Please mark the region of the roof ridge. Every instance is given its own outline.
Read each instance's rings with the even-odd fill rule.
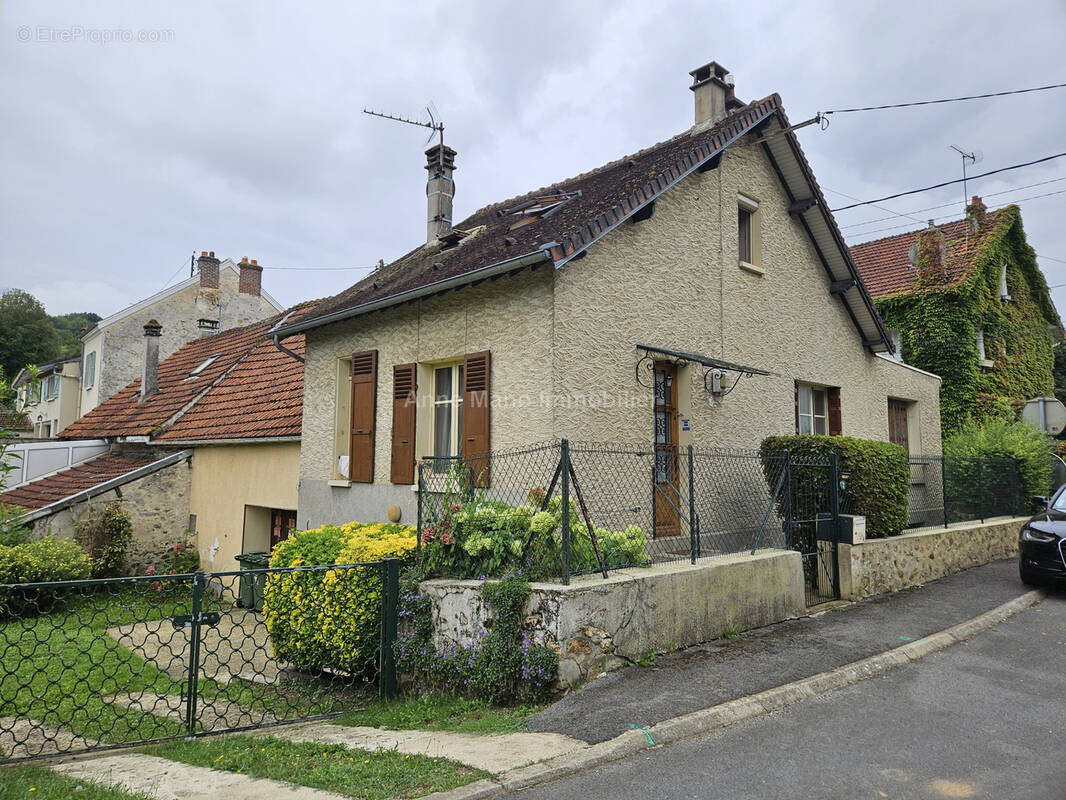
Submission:
[[[929,229],[928,223],[924,223],[926,227],[917,229],[912,231],[907,231],[861,242],[854,245],[849,245],[849,249],[852,249],[916,234]],[[932,226],[938,230],[967,221],[967,217],[965,215],[959,218],[951,220]],[[1000,212],[1013,205],[1017,207],[1015,204],[1008,204],[986,212],[989,215],[993,215],[998,216]],[[996,222],[998,225],[998,218]]]

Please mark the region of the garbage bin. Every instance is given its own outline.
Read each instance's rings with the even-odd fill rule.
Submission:
[[[240,580],[238,606],[253,610],[260,610],[262,606],[265,578],[264,574],[242,574],[247,570],[268,569],[270,555],[267,551],[241,554],[235,557],[239,563],[242,573]]]

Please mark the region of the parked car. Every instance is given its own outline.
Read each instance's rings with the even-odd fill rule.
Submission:
[[[1062,486],[1051,498],[1037,496],[1032,499],[1042,510],[1030,518],[1021,529],[1019,536],[1019,573],[1023,583],[1034,586],[1060,582],[1066,584],[1066,486]]]

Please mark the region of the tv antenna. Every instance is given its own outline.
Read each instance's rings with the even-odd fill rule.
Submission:
[[[432,131],[426,141],[427,144],[433,137],[435,132],[439,137],[439,142],[442,148],[444,143],[443,137],[444,133],[444,125],[443,121],[438,121],[431,109],[432,104],[424,108],[429,118],[429,122],[407,118],[376,111],[364,107],[363,112],[364,113],[381,118],[430,129]]]
[[[983,159],[983,153],[979,150],[969,152],[955,145],[950,145],[949,149],[955,150],[962,158],[963,185],[964,193],[964,209],[969,203],[969,198],[966,181],[967,179],[966,172],[967,160],[972,164],[980,163]]]

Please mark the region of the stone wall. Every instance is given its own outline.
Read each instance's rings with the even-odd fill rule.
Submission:
[[[872,539],[857,545],[840,544],[841,595],[847,599],[857,599],[921,584],[976,566],[1017,555],[1017,539],[1020,528],[1027,518],[1011,518],[984,522],[959,523],[948,528],[922,530],[882,539]]]
[[[111,502],[120,501],[130,515],[133,523],[133,539],[127,551],[127,573],[142,574],[147,566],[156,562],[160,554],[168,547],[184,540],[188,525],[191,465],[190,460],[185,460],[71,507],[32,523],[32,537],[76,538],[78,523],[87,521]]]
[[[569,586],[535,582],[526,607],[526,626],[537,640],[546,642],[560,653],[559,681],[564,688],[573,688],[635,661],[646,653],[671,651],[719,637],[728,631],[754,628],[806,614],[801,559],[797,552],[776,550],[750,555],[707,558],[695,564],[664,564],[612,572],[607,580],[595,575],[575,578]],[[480,581],[435,580],[422,582],[421,588],[433,602],[434,629],[437,648],[477,641],[487,630],[487,613],[479,593]]]

